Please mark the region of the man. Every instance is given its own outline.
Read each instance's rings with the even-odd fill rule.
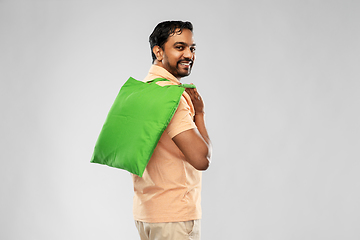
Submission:
[[[133,210],[135,222],[142,240],[200,239],[200,226],[201,210],[200,203],[201,181],[201,171],[206,170],[210,164],[211,144],[205,125],[203,101],[197,90],[188,88],[182,95],[178,108],[168,126],[162,135],[146,168],[142,178],[133,174],[134,193],[134,201]],[[180,80],[190,74],[194,63],[196,46],[193,37],[193,28],[191,22],[167,21],[158,24],[149,38],[154,63],[144,81],[148,81],[157,78],[167,78],[170,82],[161,81],[157,83],[162,86],[170,84],[180,84]]]

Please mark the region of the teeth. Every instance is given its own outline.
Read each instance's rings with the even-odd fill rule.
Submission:
[[[191,64],[189,63],[179,63],[182,65],[187,65],[187,66]]]

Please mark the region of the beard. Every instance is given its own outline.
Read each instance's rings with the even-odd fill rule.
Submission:
[[[176,64],[175,68],[174,66],[173,69],[173,75],[180,78],[188,76],[191,74],[192,67],[193,65],[193,61],[189,60],[179,60]],[[185,65],[181,64],[185,61],[190,63],[187,65]]]

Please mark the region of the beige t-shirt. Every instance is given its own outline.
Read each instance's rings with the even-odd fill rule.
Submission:
[[[180,103],[172,119],[162,135],[146,168],[142,178],[132,174],[134,188],[133,211],[134,219],[138,221],[149,222],[153,223],[160,222],[174,222],[194,220],[201,218],[201,208],[200,204],[201,198],[201,172],[197,170],[186,161],[184,155],[172,140],[173,137],[180,133],[197,127],[193,121],[194,109],[191,100],[188,94],[184,92],[181,98]],[[181,83],[165,69],[156,65],[152,65],[148,74],[144,81],[151,80],[157,78],[166,78],[172,82],[159,82],[158,85],[179,84]]]

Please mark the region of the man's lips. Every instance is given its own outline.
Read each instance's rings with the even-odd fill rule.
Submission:
[[[179,64],[185,67],[191,67],[193,63],[193,61],[180,61]]]

